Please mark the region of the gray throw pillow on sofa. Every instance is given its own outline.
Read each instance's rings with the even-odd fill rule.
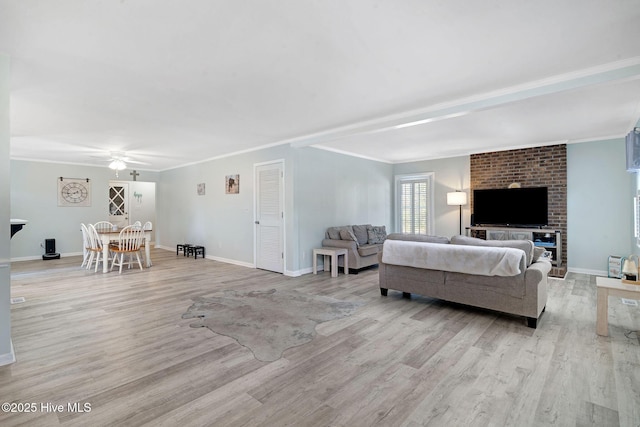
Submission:
[[[368,228],[367,227],[368,239],[368,244],[383,244],[387,236],[386,231],[386,226],[373,226]]]
[[[528,240],[487,240],[459,235],[451,237],[451,244],[496,247],[503,247],[520,249],[524,251],[526,256],[526,265],[528,266],[533,262],[534,250],[534,245],[532,241]]]
[[[327,233],[329,239],[337,240],[341,240],[340,233],[341,230],[347,230],[352,231],[352,227],[350,226],[339,226],[337,227],[332,227],[328,228]]]
[[[344,230],[340,230],[340,236],[341,240],[350,240],[355,242],[357,247],[359,247],[360,246],[357,239],[352,231],[343,229]]]
[[[332,228],[328,228],[327,233],[329,239],[338,240],[340,240],[339,231],[340,230],[334,227],[330,227]]]
[[[363,225],[354,225],[352,226],[353,230],[353,232],[357,240],[357,241],[360,245],[364,245],[367,244],[368,240],[368,234],[367,230],[371,227],[371,224],[365,224]]]

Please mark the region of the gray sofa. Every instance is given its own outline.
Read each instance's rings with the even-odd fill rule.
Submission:
[[[373,226],[369,224],[351,225],[328,228],[325,234],[325,238],[322,242],[322,247],[334,247],[347,249],[348,264],[350,270],[357,270],[374,265],[378,264],[378,253],[382,251],[382,245],[387,236],[384,226]],[[341,256],[339,258],[339,266],[344,267]]]
[[[386,296],[389,289],[403,292],[403,296],[408,297],[413,293],[421,295],[526,317],[528,326],[536,329],[538,319],[545,308],[547,299],[547,276],[551,268],[551,263],[546,259],[540,257],[542,251],[536,248],[531,241],[488,241],[462,236],[453,236],[450,242],[446,238],[426,236],[417,237],[409,236],[388,236],[394,238],[440,244],[421,245],[437,256],[440,245],[467,245],[479,247],[498,247],[522,249],[524,255],[520,257],[520,273],[512,276],[492,276],[462,273],[454,271],[436,270],[387,263],[383,261],[384,253],[379,253],[379,284],[382,296]],[[484,249],[473,250],[475,254],[481,253]]]

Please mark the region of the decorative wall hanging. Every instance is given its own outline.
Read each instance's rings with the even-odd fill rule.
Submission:
[[[228,194],[239,194],[239,174],[235,174],[237,175],[227,175],[225,178],[225,193]]]
[[[197,184],[197,194],[201,196],[205,195],[205,183],[201,183]]]
[[[69,207],[87,207],[91,206],[91,184],[89,178],[82,179],[74,178],[68,178],[60,177],[58,180],[58,206]]]
[[[142,198],[143,194],[136,191],[135,190],[133,195],[136,200],[136,201],[138,204],[142,204]]]

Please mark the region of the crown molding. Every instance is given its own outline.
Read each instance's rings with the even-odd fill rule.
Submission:
[[[623,80],[634,80],[640,78],[640,56],[609,63],[572,72],[557,75],[542,79],[489,92],[478,94],[448,102],[436,104],[422,108],[338,127],[316,133],[281,141],[295,147],[313,146],[351,136],[377,133],[419,125],[461,116],[475,112],[493,108],[536,97],[546,95]]]

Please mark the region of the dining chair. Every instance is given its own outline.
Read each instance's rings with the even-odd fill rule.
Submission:
[[[145,252],[146,240],[144,238],[141,246],[140,253],[144,261],[146,265],[147,263],[147,262],[144,256]],[[142,227],[143,231],[148,231],[152,230],[152,222],[150,221],[146,221]]]
[[[91,242],[90,243],[89,232],[87,226],[83,223],[81,223],[81,227],[83,246],[82,245],[83,251],[83,258],[82,263],[80,267],[83,268],[87,262],[89,258]]]
[[[102,262],[104,263],[109,261],[104,259],[103,248],[102,242],[98,233],[93,224],[89,224],[87,228],[87,232],[89,239],[89,246],[86,248],[89,252],[89,259],[87,265],[87,269],[90,269],[95,260],[95,264],[94,271],[97,272],[99,263]]]
[[[123,266],[125,262],[124,257],[128,255],[128,265],[130,269],[131,266],[133,255],[135,255],[141,270],[143,270],[143,268],[140,256],[140,250],[142,243],[144,240],[144,232],[141,227],[140,229],[131,225],[124,228],[120,231],[117,243],[111,243],[109,247],[111,252],[113,253],[113,258],[111,266],[111,271],[115,265],[119,265],[119,274],[121,274]]]
[[[137,220],[139,221],[136,221],[131,225],[138,228],[142,228],[142,224],[141,221]]]
[[[115,228],[114,224],[108,221],[100,221],[93,224],[95,229],[98,233],[112,232]],[[117,240],[114,234],[114,238],[110,239],[110,243],[117,241]]]
[[[111,222],[107,221],[100,221],[93,224],[93,225],[97,232],[109,232],[113,230],[113,225]]]

